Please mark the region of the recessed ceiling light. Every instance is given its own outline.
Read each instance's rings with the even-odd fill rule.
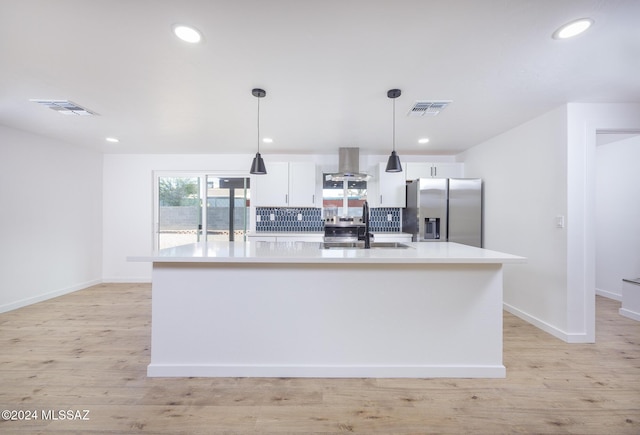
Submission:
[[[186,42],[193,43],[197,43],[201,41],[202,37],[201,33],[196,29],[192,27],[183,25],[175,25],[173,28],[174,33],[177,37]]]
[[[266,137],[261,140],[265,143],[273,143],[273,139],[271,138]]]
[[[429,142],[429,138],[422,138],[418,140],[418,143],[421,144],[425,144]]]
[[[108,137],[104,139],[107,140],[105,141],[112,143],[119,143],[119,139],[114,137]]]
[[[578,35],[582,33],[588,29],[595,22],[589,18],[580,18],[582,19],[575,20],[562,26],[558,29],[552,35],[553,39],[565,39],[573,37]]]

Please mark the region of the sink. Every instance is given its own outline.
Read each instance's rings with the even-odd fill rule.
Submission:
[[[320,243],[320,249],[364,249],[364,241],[359,241],[357,242],[326,242]],[[370,249],[405,249],[410,248],[410,246],[402,243],[396,242],[370,242]]]

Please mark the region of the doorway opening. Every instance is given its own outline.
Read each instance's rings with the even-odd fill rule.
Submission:
[[[640,253],[637,248],[640,244],[640,205],[632,199],[640,197],[640,175],[637,170],[636,164],[640,158],[640,130],[596,130],[595,193],[595,274],[596,294],[616,300],[622,301],[623,279],[635,278],[640,272],[637,265],[640,264]]]

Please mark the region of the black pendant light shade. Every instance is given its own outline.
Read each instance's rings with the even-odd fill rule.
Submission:
[[[402,172],[402,168],[401,164],[400,159],[395,150],[395,99],[401,95],[401,89],[392,89],[387,92],[387,97],[393,99],[393,149],[391,154],[388,160],[386,168],[386,172]]]
[[[250,173],[251,174],[259,175],[263,175],[267,173],[263,158],[262,158],[260,153],[258,152],[254,158],[251,166]]]
[[[395,150],[393,150],[388,160],[386,168],[386,172],[402,172],[402,168],[401,164],[400,159]]]
[[[252,95],[258,99],[257,122],[257,140],[258,150],[253,160],[250,171],[250,174],[258,175],[262,175],[267,174],[266,168],[262,157],[259,151],[260,141],[260,98],[266,97],[266,92],[262,89],[256,88],[252,90]]]

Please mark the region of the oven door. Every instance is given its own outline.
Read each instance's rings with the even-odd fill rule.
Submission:
[[[324,241],[329,242],[337,242],[341,241],[346,242],[357,241],[359,236],[364,234],[364,225],[325,225],[324,236]]]

